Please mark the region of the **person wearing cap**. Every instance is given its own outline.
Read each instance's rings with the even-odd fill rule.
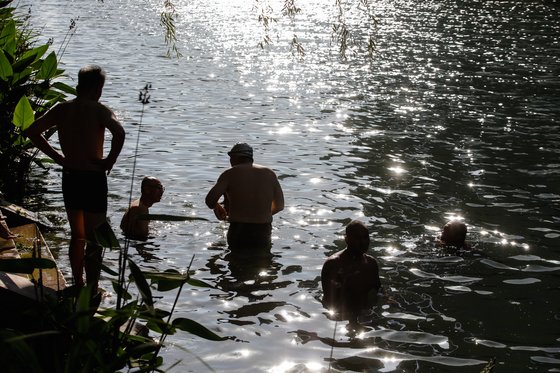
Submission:
[[[141,185],[141,197],[131,203],[121,220],[120,227],[123,231],[124,235],[130,238],[144,240],[148,237],[149,231],[149,221],[147,218],[149,214],[149,208],[155,203],[160,202],[162,196],[165,189],[159,179],[149,176],[143,178]]]
[[[377,261],[373,256],[366,254],[369,247],[370,241],[368,228],[360,221],[355,220],[346,225],[345,236],[346,248],[328,257],[323,265],[321,273],[321,281],[323,293],[323,304],[328,310],[333,312],[338,319],[344,319],[355,323],[361,311],[367,308],[371,296],[378,293],[381,286]]]
[[[228,246],[233,249],[244,248],[259,248],[270,247],[273,215],[284,209],[284,198],[282,189],[275,173],[269,168],[253,163],[253,148],[246,143],[236,143],[228,153],[232,167],[222,173],[215,184],[208,193],[205,199],[206,205],[213,210],[218,219],[228,221],[229,225],[227,236]],[[218,202],[223,195],[223,203]]]

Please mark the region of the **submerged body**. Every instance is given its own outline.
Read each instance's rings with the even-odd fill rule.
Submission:
[[[353,221],[346,228],[345,240],[347,244],[346,248],[328,257],[323,265],[321,273],[321,279],[323,294],[323,305],[328,309],[336,313],[340,319],[355,321],[362,310],[368,307],[370,297],[376,294],[381,286],[377,261],[365,252],[369,249],[369,234],[367,229],[360,221]]]
[[[212,209],[219,220],[227,220],[230,224],[228,231],[228,245],[233,248],[248,247],[260,247],[270,245],[273,215],[284,209],[284,198],[282,189],[276,175],[271,169],[253,163],[252,154],[252,148],[246,144],[236,144],[229,153],[231,167],[220,175],[216,183],[207,194],[205,201],[207,206]],[[223,203],[218,202],[223,195]]]
[[[160,201],[164,191],[164,188],[160,180],[154,177],[146,177],[142,180],[141,189],[141,197],[131,203],[129,207],[126,211],[121,220],[120,227],[125,235],[130,238],[144,240],[148,237],[149,231],[149,221],[148,217],[149,213],[149,208],[154,204]]]

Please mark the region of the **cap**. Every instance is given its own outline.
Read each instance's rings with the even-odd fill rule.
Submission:
[[[252,158],[253,158],[253,148],[249,145],[246,143],[236,143],[228,153],[229,156],[236,155]]]

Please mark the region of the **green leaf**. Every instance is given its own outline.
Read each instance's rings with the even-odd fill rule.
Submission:
[[[222,341],[227,339],[227,338],[219,336],[202,325],[190,319],[184,318],[178,318],[172,321],[172,325],[181,330],[186,331],[190,333],[198,336],[208,340],[218,341]]]
[[[202,221],[208,221],[208,219],[198,217],[190,216],[182,216],[162,214],[146,214],[142,215],[138,215],[138,220],[162,221],[197,221],[195,220]]]
[[[24,84],[29,78],[32,72],[32,68],[28,68],[18,72],[14,72],[12,81],[12,85],[15,86],[20,86]]]
[[[35,269],[47,269],[56,267],[56,263],[52,260],[41,258],[22,258],[20,259],[4,259],[0,260],[0,271],[12,273],[21,273],[32,274]]]
[[[153,303],[154,304],[151,290],[142,272],[136,264],[129,258],[128,260],[131,274],[146,305],[153,307]]]
[[[4,23],[2,31],[0,34],[0,47],[5,50],[9,50],[8,46],[15,44],[16,34],[17,36],[16,29],[16,25],[15,20],[11,19]]]
[[[193,278],[189,278],[187,282],[189,285],[197,287],[210,288],[214,288],[214,286],[205,282],[201,280],[198,280]]]
[[[24,55],[16,61],[15,62],[12,67],[15,72],[20,72],[29,67],[35,60],[35,56],[33,55]]]
[[[157,291],[167,291],[172,290],[179,287],[185,283],[188,279],[188,275],[184,275],[175,270],[170,269],[163,272],[144,272],[146,279],[150,279],[152,282],[152,284],[157,284]]]
[[[29,101],[26,96],[22,96],[17,105],[14,112],[12,123],[17,127],[21,128],[22,131],[24,131],[33,123],[35,118],[33,110]]]
[[[80,291],[78,298],[76,310],[77,322],[77,328],[79,332],[84,333],[88,332],[90,324],[90,320],[91,316],[89,315],[91,295],[91,287],[83,287]]]
[[[57,73],[57,61],[55,53],[51,52],[43,61],[38,72],[37,77],[39,79],[47,80],[53,78]]]
[[[167,291],[172,290],[179,287],[185,283],[198,287],[213,288],[213,286],[203,281],[194,279],[186,274],[182,274],[172,268],[163,272],[153,272],[147,271],[143,272],[146,279],[152,280],[152,284],[157,284],[157,291]]]
[[[29,50],[24,53],[20,60],[25,60],[29,57],[33,57],[33,62],[39,59],[45,54],[49,47],[49,46],[50,45],[46,44]]]
[[[60,82],[54,82],[51,87],[59,90],[65,93],[70,94],[76,96],[77,94],[75,88],[72,87],[64,83]]]
[[[120,249],[120,245],[109,223],[106,221],[96,228],[94,232],[95,237],[98,244],[105,248]]]
[[[107,265],[101,264],[101,267],[103,271],[109,274],[114,276],[118,276],[119,274],[115,271],[106,266]]]
[[[8,82],[8,78],[12,76],[13,74],[13,70],[11,65],[9,61],[2,50],[0,48],[0,79]]]
[[[113,290],[114,290],[116,294],[120,294],[123,299],[128,300],[132,299],[132,295],[125,290],[119,283],[118,281],[112,281]]]

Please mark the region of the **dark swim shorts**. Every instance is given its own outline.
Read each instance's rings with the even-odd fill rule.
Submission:
[[[271,244],[271,236],[272,228],[271,223],[250,223],[230,222],[227,237],[228,246],[232,249],[254,249],[269,248]]]
[[[107,177],[104,171],[92,171],[72,170],[64,169],[62,179],[62,186],[65,208],[70,209],[81,210],[93,213],[106,213],[107,209],[107,198],[108,194]]]

